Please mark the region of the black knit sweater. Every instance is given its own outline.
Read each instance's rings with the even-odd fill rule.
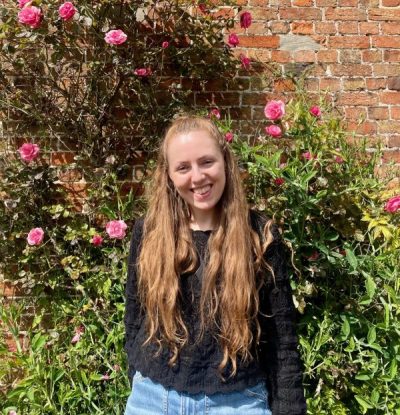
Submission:
[[[143,219],[139,219],[135,223],[131,240],[126,291],[126,302],[125,319],[126,339],[125,348],[128,357],[129,375],[130,381],[136,370],[167,388],[172,388],[181,392],[209,394],[242,390],[261,381],[266,381],[273,415],[298,415],[307,413],[302,384],[302,373],[298,350],[298,341],[295,330],[295,313],[289,281],[286,269],[287,255],[284,244],[276,226],[272,228],[274,240],[265,253],[265,258],[272,267],[275,275],[275,284],[267,271],[264,276],[265,283],[260,290],[260,308],[259,321],[262,332],[259,345],[253,347],[252,354],[259,357],[245,364],[238,359],[237,374],[224,382],[219,375],[218,366],[222,359],[221,349],[211,331],[207,331],[199,344],[194,342],[199,329],[199,316],[198,311],[204,263],[202,259],[197,272],[181,275],[182,314],[189,331],[191,342],[181,350],[177,363],[172,367],[168,365],[169,351],[163,349],[158,357],[154,356],[158,346],[151,344],[143,347],[142,344],[146,338],[144,313],[139,303],[137,293],[136,262],[138,257],[143,231]],[[193,239],[200,256],[204,258],[209,237],[212,231],[192,231]],[[266,219],[252,210],[250,216],[253,228],[259,233]],[[223,373],[226,380],[230,372],[231,366],[228,364]]]

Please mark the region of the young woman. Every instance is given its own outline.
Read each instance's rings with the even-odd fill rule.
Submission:
[[[126,289],[126,346],[132,390],[127,403],[125,415],[191,414],[228,415],[294,415],[306,413],[291,291],[286,269],[287,258],[284,244],[276,226],[269,220],[248,208],[242,186],[238,168],[228,144],[210,120],[197,117],[181,117],[172,122],[161,144],[157,166],[149,192],[149,207],[146,216],[135,223],[130,248],[128,279]]]

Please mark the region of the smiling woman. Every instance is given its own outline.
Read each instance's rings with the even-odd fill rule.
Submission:
[[[190,414],[284,415],[306,414],[302,383],[302,376],[294,322],[294,309],[286,266],[285,246],[273,221],[249,209],[242,186],[238,167],[227,142],[211,120],[198,117],[182,117],[173,121],[161,143],[156,171],[148,191],[149,207],[146,216],[135,223],[130,250],[125,312],[126,346],[132,390],[127,403],[125,414]]]

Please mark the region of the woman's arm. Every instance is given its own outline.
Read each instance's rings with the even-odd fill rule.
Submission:
[[[125,347],[128,357],[128,378],[131,380],[135,372],[135,368],[130,360],[130,355],[129,350],[132,348],[136,335],[140,328],[142,319],[140,303],[139,302],[137,290],[137,285],[136,264],[143,231],[143,219],[138,219],[135,223],[133,229],[130,246],[130,250],[128,260],[128,273],[125,291],[125,298],[126,296],[124,321],[125,327]]]
[[[261,297],[262,307],[270,317],[263,318],[262,330],[266,343],[265,352],[262,359],[262,365],[268,376],[267,383],[270,395],[270,403],[273,415],[301,415],[306,414],[306,405],[302,381],[302,366],[298,349],[298,338],[296,334],[296,311],[293,303],[291,286],[287,271],[287,263],[289,256],[285,245],[275,224],[272,229],[274,240],[265,253],[265,259],[273,268],[275,275],[275,282],[271,281],[263,288]]]

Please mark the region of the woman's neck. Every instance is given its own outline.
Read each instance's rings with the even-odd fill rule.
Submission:
[[[215,211],[210,212],[207,211],[203,212],[197,212],[192,214],[191,220],[189,225],[191,229],[196,230],[200,230],[204,231],[208,230],[212,230],[216,228],[218,224],[217,212]]]

